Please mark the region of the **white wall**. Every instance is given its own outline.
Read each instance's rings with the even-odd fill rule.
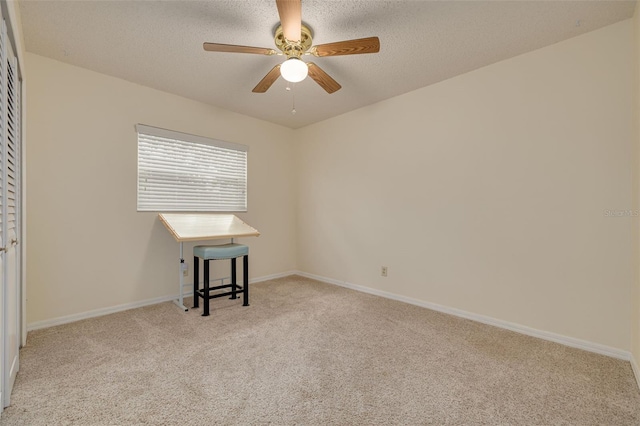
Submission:
[[[138,123],[249,145],[249,186],[248,213],[237,215],[262,232],[261,237],[239,240],[250,246],[250,278],[258,278],[295,269],[295,203],[292,130],[32,54],[27,54],[28,102],[28,183],[27,209],[29,274],[27,287],[28,323],[32,324],[89,311],[176,294],[178,290],[178,246],[153,213],[136,213],[137,137],[133,126]],[[191,246],[185,244],[185,257],[190,262]],[[220,265],[228,274],[226,262]]]
[[[630,301],[633,279],[631,222],[629,217],[605,217],[604,210],[632,209],[632,150],[632,24],[629,20],[301,129],[297,134],[299,191],[298,268],[309,273],[385,291],[627,351],[630,347],[631,311]],[[389,277],[380,277],[380,266],[389,266]]]

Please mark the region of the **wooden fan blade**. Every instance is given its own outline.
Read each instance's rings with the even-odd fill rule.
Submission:
[[[217,52],[244,53],[257,54],[272,55],[276,53],[274,49],[263,48],[246,46],[237,45],[233,45],[214,43],[208,43],[204,42],[203,45],[204,50],[208,51]]]
[[[315,64],[310,62],[308,65],[308,75],[321,86],[324,90],[330,94],[335,92],[341,88],[341,85],[338,83],[324,71],[320,67]]]
[[[297,42],[301,40],[301,0],[276,0],[276,3],[283,31],[284,38],[293,42]]]
[[[265,76],[256,86],[251,92],[258,93],[265,93],[271,86],[280,76],[280,63],[271,70]]]
[[[331,43],[315,46],[313,49],[313,54],[320,57],[370,53],[377,53],[380,49],[380,43],[378,37],[371,37],[359,39],[349,40]]]

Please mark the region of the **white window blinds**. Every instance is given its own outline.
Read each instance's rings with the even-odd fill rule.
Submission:
[[[138,135],[138,191],[137,211],[217,211],[234,212],[247,210],[247,146],[207,138],[138,124],[136,128]]]

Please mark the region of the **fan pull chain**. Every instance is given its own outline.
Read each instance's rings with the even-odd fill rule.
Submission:
[[[294,89],[293,91],[291,87],[289,90],[291,91],[292,95],[292,112],[291,110],[292,115],[294,115],[296,114],[295,103],[295,94]]]

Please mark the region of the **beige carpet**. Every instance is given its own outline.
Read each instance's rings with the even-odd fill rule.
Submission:
[[[211,317],[201,318],[200,311],[180,312],[174,304],[165,303],[28,333],[28,345],[21,351],[21,369],[14,388],[12,404],[0,418],[1,425],[200,425],[221,424],[328,425],[421,424],[448,425],[640,425],[640,397],[629,363],[551,343],[425,309],[297,277],[290,277],[253,285],[250,307],[243,308],[239,300],[214,299]]]

